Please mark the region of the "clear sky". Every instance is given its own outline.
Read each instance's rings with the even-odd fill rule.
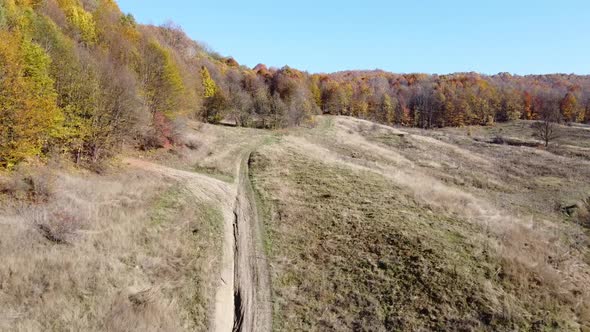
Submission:
[[[169,20],[181,25],[190,37],[206,44],[223,55],[232,56],[240,63],[251,67],[259,63],[277,67],[285,65],[312,72],[330,72],[352,69],[380,69],[395,72],[449,73],[463,71],[475,71],[485,73],[509,72],[518,74],[541,73],[567,73],[590,74],[590,0],[439,0],[389,0],[209,0],[205,1],[177,0],[117,0],[123,12],[132,13],[140,23],[161,24]]]

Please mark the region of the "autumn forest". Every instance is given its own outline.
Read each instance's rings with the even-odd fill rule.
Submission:
[[[320,114],[348,115],[385,124],[426,128],[472,125],[486,125],[517,119],[538,119],[557,114],[556,122],[590,122],[590,77],[564,74],[519,76],[503,73],[490,76],[473,73],[458,73],[446,75],[398,74],[381,71],[353,71],[328,74],[312,74],[288,67],[268,68],[262,64],[252,68],[243,67],[231,57],[224,57],[188,38],[181,28],[171,23],[161,26],[140,25],[131,15],[122,13],[114,0],[1,0],[0,6],[0,167],[11,168],[27,158],[64,155],[81,165],[97,163],[111,156],[125,144],[145,149],[175,145],[177,129],[187,117],[214,123],[222,122],[245,127],[274,128],[314,124],[313,115]]]

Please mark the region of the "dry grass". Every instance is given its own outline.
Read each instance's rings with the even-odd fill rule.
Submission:
[[[506,330],[574,330],[589,324],[590,280],[587,232],[554,207],[563,199],[581,197],[590,190],[590,168],[584,158],[531,148],[481,143],[466,135],[441,131],[399,130],[348,119],[330,118],[330,126],[318,126],[321,130],[302,130],[284,139],[282,145],[262,150],[256,176],[258,189],[267,205],[269,242],[276,299],[275,316],[278,330],[392,330],[447,329]],[[397,274],[376,278],[370,262],[397,256]],[[421,286],[421,293],[405,283],[416,278]],[[392,244],[380,239],[388,236],[398,237]],[[416,261],[430,265],[413,271]],[[457,236],[445,236],[442,229],[451,229]],[[436,248],[433,253],[420,251],[423,246]],[[451,279],[460,284],[460,289],[454,288]],[[401,253],[390,252],[402,246]]]
[[[390,331],[394,330],[575,331],[590,327],[590,241],[587,230],[590,189],[590,130],[586,127],[562,127],[563,135],[548,149],[516,144],[491,144],[496,135],[514,142],[531,142],[530,123],[521,121],[489,127],[452,128],[443,130],[397,129],[351,118],[320,117],[316,127],[277,132],[188,123],[183,147],[135,155],[178,169],[207,174],[188,188],[183,170],[170,179],[136,170],[117,170],[100,176],[73,172],[25,169],[12,176],[0,177],[0,330],[68,330],[157,331],[202,330],[208,329],[221,243],[221,214],[217,208],[233,205],[224,194],[211,201],[211,176],[229,182],[235,181],[236,166],[246,151],[259,146],[251,161],[251,175],[265,222],[265,245],[270,261],[275,330],[351,330]],[[219,180],[214,186],[230,187]]]
[[[183,145],[175,147],[171,150],[154,150],[146,152],[140,152],[134,151],[129,153],[136,156],[165,165],[183,170],[206,174],[227,182],[234,182],[237,172],[237,166],[244,157],[244,153],[257,146],[274,134],[269,131],[249,128],[218,126],[196,122],[188,122],[182,136]]]
[[[193,195],[179,184],[137,171],[121,171],[117,174],[99,176],[90,174],[41,170],[24,177],[32,180],[25,186],[12,186],[4,192],[0,211],[0,330],[13,331],[105,331],[156,331],[207,330],[214,288],[211,276],[216,273],[220,239],[221,216],[213,207],[196,203]],[[43,200],[25,199],[32,187],[38,188],[50,172],[55,180]],[[16,183],[23,183],[16,175]]]

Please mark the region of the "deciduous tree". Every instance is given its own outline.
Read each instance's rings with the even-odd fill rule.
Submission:
[[[540,121],[534,122],[533,127],[536,131],[537,137],[544,141],[545,147],[548,147],[550,142],[559,136],[558,125],[562,118],[559,108],[559,102],[557,98],[551,94],[545,94],[542,99],[543,101],[540,105],[539,109]]]
[[[218,89],[216,84],[211,77],[211,76],[208,69],[204,66],[201,69],[201,80],[203,87],[203,97],[206,98],[210,98],[214,96],[217,90]]]
[[[54,82],[49,75],[49,69],[50,59],[42,48],[17,32],[0,31],[0,86],[0,166],[10,168],[20,161],[28,157],[40,155],[43,148],[52,136],[56,135],[62,118],[61,110],[57,107],[55,90],[53,86]]]
[[[578,105],[577,99],[572,92],[568,92],[561,101],[559,107],[561,114],[565,121],[570,122],[576,121],[578,119],[580,111]]]

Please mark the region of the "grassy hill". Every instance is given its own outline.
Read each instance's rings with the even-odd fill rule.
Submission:
[[[529,123],[524,122],[492,128],[473,128],[442,131],[402,131],[348,118],[325,118],[323,128],[302,131],[284,138],[279,144],[261,149],[252,161],[253,179],[267,212],[266,223],[273,284],[275,322],[277,330],[538,330],[575,330],[588,325],[588,289],[584,282],[588,276],[587,211],[578,219],[570,217],[558,208],[567,202],[587,199],[589,190],[588,149],[580,156],[577,151],[588,143],[588,128],[569,128],[562,140],[567,146],[556,147],[564,157],[542,149],[480,143],[497,131],[527,139]],[[480,135],[477,141],[465,133],[473,131]]]
[[[562,127],[559,141],[548,148],[513,143],[532,142],[530,122],[522,121],[487,127],[475,127],[429,130],[393,128],[347,117],[319,117],[315,127],[273,131],[189,123],[183,134],[188,146],[140,153],[129,149],[132,162],[112,165],[104,175],[92,175],[63,166],[23,168],[4,182],[1,215],[0,330],[37,330],[78,328],[85,330],[205,330],[214,327],[216,290],[224,283],[217,278],[223,265],[224,229],[233,217],[227,209],[232,203],[240,162],[250,153],[248,178],[253,188],[260,221],[260,243],[270,278],[270,303],[273,330],[384,330],[578,331],[590,328],[590,244],[588,236],[588,198],[590,194],[590,128],[584,126]],[[499,135],[512,144],[497,144]]]

